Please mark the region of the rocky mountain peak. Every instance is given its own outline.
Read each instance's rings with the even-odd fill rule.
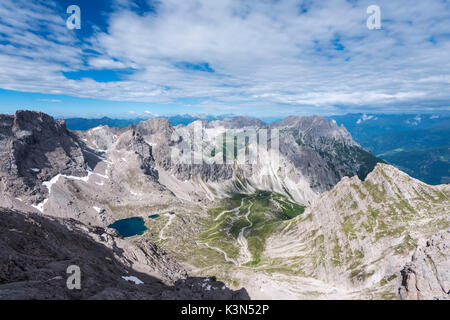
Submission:
[[[82,150],[75,136],[66,129],[64,121],[56,121],[51,117],[41,112],[27,111],[20,110],[14,116],[0,115],[0,177],[1,181],[0,188],[2,192],[30,196],[35,200],[42,200],[43,196],[47,194],[46,188],[42,186],[42,182],[50,179],[60,173],[77,176],[86,175],[86,166]]]
[[[54,131],[62,131],[66,130],[65,124],[64,120],[59,120],[55,122],[54,118],[45,113],[33,111],[23,110],[17,110],[14,116],[14,128],[17,130],[23,130],[32,131],[36,130],[40,131],[45,128]]]
[[[413,179],[407,174],[395,167],[394,166],[383,163],[377,163],[373,170],[367,176],[366,180],[376,182],[381,177],[393,179],[401,179],[401,181]]]
[[[172,136],[174,129],[172,125],[168,119],[164,118],[155,118],[140,122],[136,127],[135,125],[135,130],[141,134],[144,138],[146,140],[150,142],[155,144],[168,143]]]
[[[434,192],[430,192],[429,186],[418,180],[411,177],[407,174],[393,166],[382,163],[378,163],[373,171],[369,173],[364,182],[371,185],[378,186],[378,190],[384,194],[385,194],[386,198],[402,198],[406,200],[412,199],[426,195],[434,199],[436,196]]]
[[[242,129],[247,127],[260,128],[264,127],[265,126],[264,122],[258,119],[242,116],[237,116],[230,118],[226,118],[223,120],[219,120],[213,121],[210,123],[212,127],[217,126],[222,126],[227,129]]]
[[[272,127],[283,128],[288,128],[294,132],[294,134],[302,139],[307,139],[314,142],[322,137],[332,138],[353,145],[357,145],[357,143],[353,141],[351,135],[342,125],[340,128],[334,120],[329,121],[328,119],[317,116],[303,116],[299,117],[295,116],[290,116],[280,122],[276,122],[271,125]]]
[[[309,128],[311,124],[314,124],[318,126],[329,126],[333,124],[325,118],[315,115],[311,115],[313,116],[289,116],[282,120],[274,123],[275,125],[279,125],[289,127],[298,127],[299,129],[304,128]]]
[[[299,259],[302,263],[304,273],[313,272],[315,276],[325,281],[342,284],[343,286],[361,289],[370,288],[385,298],[387,293],[392,297],[396,297],[401,281],[400,271],[412,255],[418,244],[423,243],[438,232],[449,227],[448,212],[450,197],[449,189],[439,186],[430,186],[412,178],[394,167],[384,164],[377,164],[374,170],[363,181],[357,177],[345,177],[330,190],[320,195],[297,221],[289,226],[274,238],[267,251],[269,255],[283,247],[285,252],[295,252],[296,257],[283,256],[287,264],[292,264]]]
[[[149,132],[154,132],[159,129],[166,129],[172,127],[172,125],[169,120],[170,119],[164,118],[152,118],[147,120],[140,122],[137,126],[141,128],[142,129],[146,128],[145,129],[149,130]]]

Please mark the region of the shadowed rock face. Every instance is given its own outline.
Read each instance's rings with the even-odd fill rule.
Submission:
[[[249,299],[245,290],[233,291],[225,287],[223,283],[204,278],[190,278],[181,266],[161,249],[149,241],[130,242],[117,237],[113,231],[100,228],[89,228],[75,221],[56,219],[51,219],[34,214],[28,214],[10,210],[0,209],[0,299]],[[67,277],[66,271],[69,265],[78,265],[81,270],[81,290],[69,290],[66,285]],[[136,284],[121,278],[125,276],[137,277],[144,284]]]
[[[48,193],[47,189],[41,183],[52,178],[59,173],[76,176],[86,176],[85,160],[77,139],[66,129],[64,121],[60,120],[55,122],[53,118],[43,113],[24,111],[17,111],[14,116],[0,115],[0,191],[15,196],[28,196],[35,202],[42,200]]]

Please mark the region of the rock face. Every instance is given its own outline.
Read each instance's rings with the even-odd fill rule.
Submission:
[[[143,183],[159,192],[165,190],[178,198],[194,200],[223,198],[238,192],[252,192],[258,189],[273,191],[284,194],[297,201],[306,204],[314,200],[320,192],[331,189],[342,177],[358,174],[362,178],[380,161],[358,145],[344,128],[319,117],[290,117],[281,122],[265,125],[262,121],[243,117],[237,117],[214,122],[197,121],[185,126],[173,127],[167,119],[151,119],[123,129],[99,127],[83,132],[69,132],[62,121],[56,122],[46,114],[20,110],[13,116],[1,115],[0,139],[1,187],[2,192],[14,198],[18,197],[27,204],[33,204],[42,211],[51,204],[46,202],[50,193],[49,182],[58,175],[65,177],[85,177],[90,181],[87,170],[98,174],[103,162],[112,176],[124,175],[123,168],[117,164],[131,153],[141,172],[128,173],[128,177],[144,174]],[[251,145],[245,147],[240,142],[230,154],[223,152],[220,138],[227,130],[240,139],[252,130],[260,135],[265,129],[269,134],[267,145],[273,144],[270,134],[273,130],[279,130],[279,150],[271,151]],[[258,162],[239,163],[237,159],[248,153],[257,156]],[[74,199],[66,199],[66,203],[75,203]],[[234,143],[230,135],[228,143]]]
[[[55,122],[53,118],[43,113],[24,111],[17,111],[14,116],[0,115],[0,192],[10,194],[16,197],[28,198],[33,202],[42,201],[49,192],[42,182],[49,180],[60,173],[76,176],[86,176],[85,160],[77,139],[67,130],[63,120]]]
[[[450,205],[450,191],[448,186],[430,186],[412,178],[394,167],[379,163],[363,182],[358,177],[344,178],[331,190],[323,194],[300,216],[286,224],[281,232],[275,234],[268,240],[265,254],[269,263],[275,259],[299,274],[303,276],[313,277],[349,290],[369,291],[377,298],[397,298],[401,275],[400,271],[418,247],[431,238],[429,246],[419,250],[413,259],[415,266],[409,265],[403,272],[408,280],[404,284],[403,297],[414,297],[414,274],[423,280],[416,280],[421,282],[425,296],[438,295],[439,281],[432,281],[433,277],[441,279],[445,292],[448,275],[443,271],[448,263],[448,250],[446,245],[450,223],[448,212]],[[426,258],[432,254],[436,260],[434,275],[431,260]],[[437,232],[446,231],[439,236],[433,237]]]
[[[197,189],[203,189],[208,199],[239,192],[252,192],[257,189],[274,191],[285,194],[300,202],[307,203],[313,200],[318,193],[331,189],[342,177],[357,175],[364,178],[380,160],[362,148],[352,140],[351,135],[342,127],[338,127],[335,123],[319,117],[290,117],[281,122],[267,125],[258,120],[242,117],[210,122],[196,121],[188,125],[173,127],[166,119],[151,119],[141,123],[134,128],[152,147],[152,153],[157,167],[181,181],[191,181]],[[272,151],[260,149],[250,143],[246,150],[243,141],[250,131],[255,132],[259,137],[260,144],[265,136],[261,136],[266,129],[268,138],[266,142],[268,146],[275,142],[272,132],[279,129],[279,149]],[[247,153],[258,157],[258,161],[246,163],[238,163],[241,155],[243,160]],[[232,144],[234,137],[236,146],[231,146],[231,154],[223,152],[222,142]],[[222,140],[224,132],[231,136]],[[190,162],[191,159],[201,159],[194,163]],[[242,138],[242,143],[237,141]]]
[[[372,171],[376,164],[383,161],[375,157],[369,152],[365,150],[354,141],[349,133],[343,126],[338,127],[335,121],[330,121],[320,117],[314,116],[312,117],[289,117],[280,122],[272,124],[272,126],[281,130],[280,145],[280,151],[288,160],[294,164],[295,168],[308,178],[312,189],[319,192],[323,192],[330,189],[345,176],[351,177],[357,174],[360,179],[364,179],[368,173]]]
[[[141,164],[140,168],[143,170],[144,174],[151,176],[156,182],[158,179],[158,171],[154,169],[155,163],[152,153],[152,147],[147,143],[145,141],[141,134],[133,130],[132,135],[133,137],[129,147],[133,150],[138,157]]]
[[[51,219],[34,214],[30,214],[0,209],[0,299],[249,299],[245,290],[233,291],[225,287],[223,283],[203,278],[190,278],[179,264],[154,244],[148,241],[131,242],[118,238],[113,231],[100,228],[91,229],[75,221]],[[66,285],[68,275],[67,268],[72,265],[79,265],[81,273],[81,289],[69,290]]]
[[[219,120],[213,121],[211,122],[210,127],[222,126],[227,129],[240,129],[252,127],[257,128],[261,128],[265,127],[265,123],[260,120],[241,116],[237,116],[232,118],[227,118],[223,120]]]
[[[411,300],[434,299],[450,299],[450,231],[446,230],[438,233],[428,240],[425,246],[418,247],[413,255],[411,261],[407,263],[401,272],[402,278],[402,284],[399,290],[401,299]]]

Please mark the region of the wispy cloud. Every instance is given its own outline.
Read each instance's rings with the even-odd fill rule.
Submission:
[[[36,101],[43,102],[58,103],[62,102],[62,100],[56,99],[36,99]]]
[[[191,99],[197,108],[249,113],[334,113],[348,111],[429,111],[449,108],[450,43],[450,5],[448,1],[377,1],[382,13],[382,29],[369,31],[366,26],[366,9],[373,1],[350,1],[340,0],[318,1],[299,1],[289,0],[269,1],[223,0],[219,1],[183,0],[148,1],[146,8],[152,8],[151,12],[140,12],[134,2],[122,0],[115,3],[115,10],[108,16],[105,30],[94,32],[91,37],[81,42],[74,32],[66,29],[64,18],[57,3],[4,0],[0,3],[0,88],[32,92],[53,93],[107,100],[172,103]],[[123,70],[134,70],[113,81],[96,81],[91,78],[67,79],[62,72],[77,72],[81,70],[119,72]]]

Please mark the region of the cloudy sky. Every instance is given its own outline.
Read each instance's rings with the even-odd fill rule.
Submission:
[[[313,114],[325,115],[352,112],[380,113],[385,112],[419,113],[450,111],[450,0],[326,0],[320,1],[302,0],[138,0],[53,1],[49,0],[0,0],[0,112],[9,113],[25,108],[39,110],[56,115],[73,116],[164,114],[188,113],[241,114],[253,116],[279,116]],[[69,30],[66,25],[68,5],[78,5],[81,10],[81,29]],[[369,5],[378,5],[381,10],[381,30],[369,30],[365,22],[370,15],[366,11]]]

